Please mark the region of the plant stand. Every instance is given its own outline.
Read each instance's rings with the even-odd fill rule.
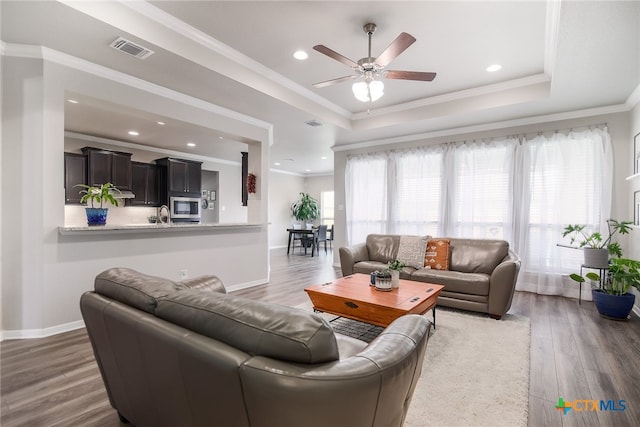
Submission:
[[[583,264],[582,264],[580,268],[580,274],[582,277],[583,273],[584,268],[585,269],[598,270],[598,275],[600,276],[600,280],[599,287],[602,288],[605,282],[607,273],[609,269],[609,267],[594,267]],[[580,288],[579,293],[579,304],[581,304],[581,294],[582,282],[579,283]]]

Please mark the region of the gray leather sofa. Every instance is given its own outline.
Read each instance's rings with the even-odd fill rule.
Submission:
[[[136,426],[307,427],[384,427],[401,426],[420,374],[430,330],[430,322],[425,316],[409,315],[396,320],[369,344],[334,332],[329,324],[322,316],[299,309],[228,295],[220,280],[212,275],[186,281],[174,282],[123,268],[114,268],[99,274],[95,280],[95,290],[82,295],[80,305],[97,362],[111,403],[122,419]]]
[[[509,247],[508,241],[500,240],[450,238],[450,251],[449,270],[421,269],[406,266],[400,274],[400,278],[415,281],[445,285],[438,299],[438,305],[485,313],[496,319],[500,319],[510,308],[521,263],[520,259]],[[371,234],[367,237],[366,242],[348,247],[339,248],[341,268],[343,276],[358,273],[368,274],[376,270],[384,269],[389,261],[396,259],[401,235],[392,235]]]

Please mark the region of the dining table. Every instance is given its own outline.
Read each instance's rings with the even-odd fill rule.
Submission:
[[[311,236],[312,240],[311,251],[311,257],[314,257],[315,251],[317,244],[318,229],[319,228],[315,227],[310,229],[304,229],[286,228],[289,234],[287,250],[287,254],[289,254],[292,241],[295,234],[298,234],[307,236]],[[306,248],[305,251],[306,254]]]

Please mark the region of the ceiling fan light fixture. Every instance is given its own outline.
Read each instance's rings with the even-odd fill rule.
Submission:
[[[379,80],[372,80],[370,81],[364,81],[358,82],[353,84],[352,88],[355,98],[362,102],[373,102],[379,99],[383,96],[384,92],[384,83]]]

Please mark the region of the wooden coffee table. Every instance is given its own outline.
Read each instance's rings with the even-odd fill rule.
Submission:
[[[435,328],[435,310],[437,299],[444,286],[400,279],[399,288],[388,291],[379,291],[370,285],[370,275],[356,273],[330,282],[305,288],[313,304],[314,310],[328,313],[380,326],[386,327],[394,320],[406,314],[424,314],[432,308]]]

